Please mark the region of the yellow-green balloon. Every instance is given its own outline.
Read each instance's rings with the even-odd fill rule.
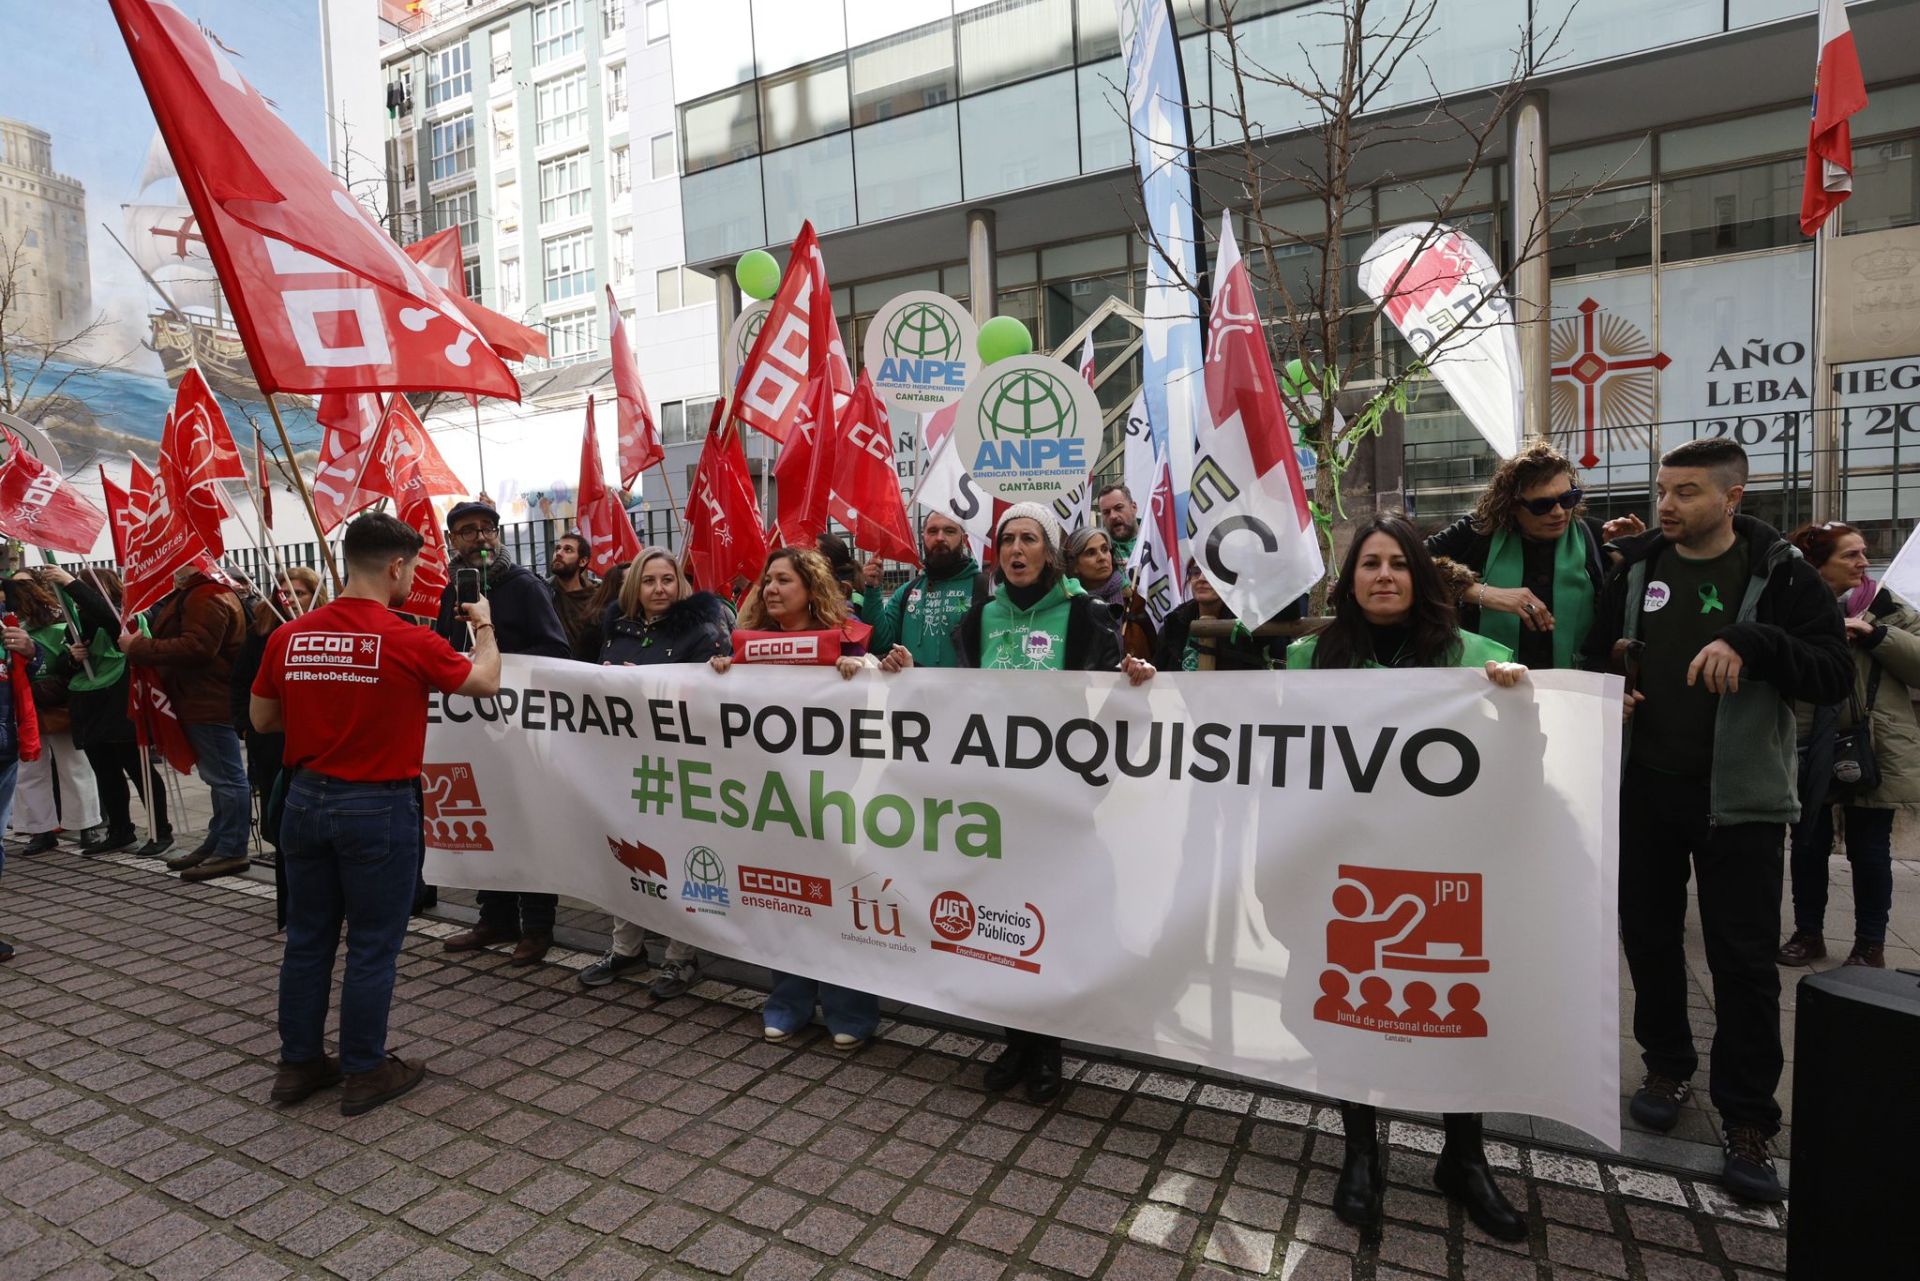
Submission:
[[[735,272],[737,282],[742,291],[755,300],[771,299],[778,289],[781,277],[779,266],[773,256],[764,249],[757,249],[744,254],[737,262]]]
[[[983,363],[990,365],[1002,359],[1029,354],[1033,349],[1033,339],[1025,324],[1017,318],[1004,315],[993,317],[980,327],[977,340],[977,348]]]

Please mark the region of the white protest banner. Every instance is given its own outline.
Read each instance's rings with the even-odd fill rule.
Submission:
[[[1118,676],[916,669],[897,675],[796,668],[600,667],[508,655],[498,699],[435,698],[424,777],[428,882],[445,886],[559,892],[717,953],[985,1021],[1201,1065],[1327,1095],[1422,1111],[1506,1111],[1553,1117],[1618,1146],[1616,872],[1620,681],[1586,673],[1541,672],[1505,691],[1474,670],[1164,674],[1137,690]]]

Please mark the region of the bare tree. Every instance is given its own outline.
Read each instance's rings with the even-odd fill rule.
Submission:
[[[34,286],[34,272],[26,257],[25,234],[11,240],[0,228],[0,410],[36,420],[42,407],[63,394],[71,382],[84,386],[91,377],[116,366],[120,361],[98,362],[89,354],[111,327],[104,311],[63,337],[58,332],[36,337],[25,332],[32,301],[46,296]]]
[[[1255,0],[1217,0],[1218,20],[1207,22],[1215,88],[1211,103],[1194,105],[1194,124],[1211,143],[1192,155],[1192,174],[1207,204],[1243,213],[1248,267],[1262,305],[1266,335],[1276,366],[1306,373],[1284,389],[1289,419],[1318,460],[1313,505],[1324,531],[1343,510],[1342,477],[1389,412],[1403,412],[1428,373],[1418,357],[1395,363],[1348,336],[1376,329],[1400,282],[1376,302],[1353,286],[1345,236],[1372,230],[1374,192],[1397,188],[1420,212],[1404,221],[1432,221],[1413,252],[1435,245],[1459,215],[1486,205],[1477,194],[1504,153],[1509,112],[1559,58],[1565,19],[1553,31],[1519,31],[1505,76],[1496,84],[1450,95],[1426,55],[1440,24],[1441,0],[1334,0],[1268,21],[1299,22],[1302,37],[1276,55],[1260,53],[1237,13]],[[1487,327],[1522,323],[1504,303],[1516,273],[1547,253],[1550,237],[1567,243],[1566,226],[1580,203],[1612,177],[1556,193],[1540,217],[1514,230],[1504,249],[1492,236],[1500,288],[1479,299],[1423,357],[1428,361]],[[1408,176],[1445,170],[1443,179],[1411,183]],[[1591,238],[1617,239],[1629,226]],[[1525,322],[1547,324],[1544,313]]]

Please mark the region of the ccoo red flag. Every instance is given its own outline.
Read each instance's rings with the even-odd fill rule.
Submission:
[[[637,362],[631,349],[620,313],[610,286],[606,295],[611,316],[610,341],[613,374],[617,397],[618,425],[618,464],[621,483],[631,488],[642,471],[665,458],[664,450],[653,415],[647,401]]]
[[[106,514],[67,485],[58,472],[48,468],[8,430],[1,428],[8,454],[0,466],[0,533],[29,545],[83,555],[90,554],[106,521]]]
[[[115,561],[124,567],[128,561],[128,551],[134,529],[127,491],[110,480],[103,464],[99,464],[98,470],[103,492],[103,498]]]
[[[432,283],[189,18],[156,0],[109,0],[262,391],[442,390],[519,399],[519,388],[511,373],[451,297]]]
[[[379,495],[362,491],[360,487],[379,437],[377,429],[381,419],[378,396],[368,393],[331,393],[320,397],[316,416],[323,433],[311,489],[312,500],[322,533],[331,532],[349,517],[375,502]]]
[[[410,403],[402,396],[393,397],[359,486],[361,493],[371,499],[385,496],[399,506],[407,500],[407,490],[417,487],[427,496],[463,495],[469,492],[438,451]]]
[[[158,472],[149,471],[137,458],[131,458],[131,474],[128,492],[131,531],[124,564],[125,613],[131,615],[146,610],[173,589],[173,576],[180,568],[193,567],[217,581],[227,581],[200,538],[200,534],[175,501],[163,468]]]
[[[823,258],[810,222],[804,223],[792,246],[789,262],[764,324],[738,376],[734,417],[784,444],[798,415],[810,410],[817,381],[829,377],[834,395],[834,419],[852,389],[852,379],[833,309]]]
[[[590,395],[587,402],[587,415],[582,450],[576,516],[577,524],[591,551],[590,567],[595,574],[605,575],[616,565],[633,561],[641,550],[638,538],[615,491],[606,483],[598,448],[594,417],[594,401]]]
[[[224,554],[222,523],[229,513],[221,481],[246,478],[245,466],[223,415],[199,369],[189,368],[177,387],[174,407],[167,417],[160,447],[160,468],[187,519],[192,523],[209,555],[216,558]]]
[[[446,292],[461,312],[479,331],[488,344],[503,360],[522,361],[531,358],[545,359],[549,354],[548,338],[543,334],[484,306],[466,294],[464,278],[465,264],[457,225],[405,246],[405,252],[420,265],[423,272],[432,283]]]
[[[918,545],[902,501],[892,446],[892,432],[886,408],[875,394],[869,372],[864,371],[841,417],[835,441],[832,491],[847,505],[847,515],[840,517],[851,533],[853,544],[890,560],[919,565]]]
[[[733,582],[740,577],[755,581],[768,555],[766,538],[759,519],[758,503],[738,429],[721,426],[717,404],[690,493],[685,523],[687,556],[695,585],[733,599]]]

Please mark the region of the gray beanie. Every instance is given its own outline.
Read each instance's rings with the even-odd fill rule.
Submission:
[[[1040,526],[1050,555],[1057,558],[1062,554],[1063,536],[1061,523],[1050,507],[1044,504],[1029,501],[1014,504],[1003,514],[995,531],[995,540],[997,546],[999,532],[1008,521],[1018,518],[1032,519]]]

